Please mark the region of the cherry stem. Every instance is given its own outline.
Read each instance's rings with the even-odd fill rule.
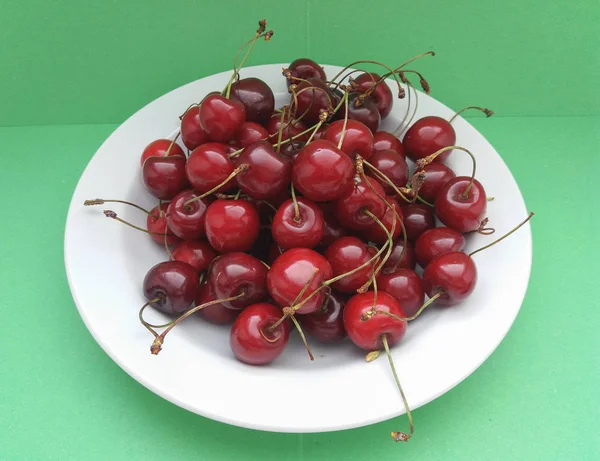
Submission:
[[[381,221],[372,213],[366,208],[363,212],[372,218],[384,231],[388,237],[386,244],[382,247],[382,251],[387,246],[387,250],[386,254],[382,259],[376,269],[372,272],[371,276],[367,282],[356,291],[359,293],[365,293],[370,285],[376,283],[375,280],[377,276],[391,255],[393,244],[393,234],[395,231],[396,219],[392,219],[392,228],[390,232]],[[384,199],[383,199],[387,206],[395,212],[395,206],[391,205]],[[398,214],[395,215],[399,218]]]
[[[413,111],[410,118],[406,124],[404,126],[400,132],[398,136],[402,135],[408,128],[414,119],[417,113],[418,109],[418,104],[419,100],[417,91],[412,84],[407,78],[406,80],[406,84],[409,89],[408,94],[409,92],[409,102],[410,100],[410,91],[411,89],[414,94],[415,103]]]
[[[392,181],[390,178],[366,160],[363,160],[363,163],[380,179],[386,182],[405,202],[411,202],[399,189]]]
[[[325,83],[335,86],[334,90],[335,89],[339,88],[342,84],[343,81],[349,78],[352,74],[360,72],[366,73],[366,71],[362,69],[355,69],[350,71],[339,79],[339,83],[334,80],[326,81]]]
[[[128,205],[133,207],[139,210],[156,219],[160,218],[149,211],[142,207],[136,204],[127,201],[112,199],[102,199],[96,198],[98,199],[85,200],[83,204],[84,206],[88,206],[99,205],[107,203],[119,203]]]
[[[170,261],[173,261],[174,259],[171,251],[168,244],[168,227],[169,226],[165,225],[164,236],[164,246],[167,254]]]
[[[181,134],[181,133],[180,129],[177,134],[173,140],[171,142],[166,152],[165,156],[167,156],[168,157],[170,153],[172,148]]]
[[[530,212],[527,218],[519,224],[514,228],[505,234],[501,237],[490,243],[480,248],[473,251],[468,255],[471,257],[477,253],[487,249],[503,240],[515,232],[524,225],[534,216],[534,212]]]
[[[434,204],[431,203],[422,198],[421,196],[417,194],[416,196],[416,200],[430,207],[434,207]]]
[[[378,290],[377,283],[374,270],[373,272],[372,270],[372,276],[371,274],[372,279],[373,289],[373,310],[376,310],[377,302],[377,298]]]
[[[148,234],[155,235],[163,236],[163,233],[153,232],[147,230],[135,225],[128,222],[118,217],[118,216],[114,211],[110,210],[103,210],[104,215],[109,218],[113,219],[126,225],[132,228]]]
[[[416,313],[411,316],[407,317],[401,317],[386,311],[382,311],[376,310],[372,311],[363,321],[367,321],[375,315],[382,314],[393,318],[397,320],[406,321],[410,321],[414,320],[420,316],[423,311],[443,294],[443,291],[440,291],[430,298],[418,309]]]
[[[291,306],[295,306],[298,301],[299,301],[306,291],[316,276],[320,269],[315,269],[313,273],[291,304]],[[292,307],[292,309],[285,309],[281,318],[277,320],[274,324],[267,328],[267,331],[271,332],[273,330],[277,327],[287,318],[294,315],[293,314],[295,311]]]
[[[402,441],[407,442],[414,433],[414,427],[411,413],[408,402],[400,382],[390,350],[387,338],[387,334],[384,334],[380,337],[388,358],[391,370],[401,395],[406,412],[409,423],[409,434],[402,432],[395,431],[390,433],[395,442]]]
[[[412,73],[419,77],[419,82],[423,91],[427,94],[431,93],[430,92],[430,85],[421,73],[415,70],[403,70],[402,72],[403,74],[408,73]]]
[[[309,144],[311,142],[321,126],[322,126],[323,122],[323,121],[320,120],[315,126],[315,128],[308,139],[305,144]]]
[[[162,349],[162,345],[167,334],[178,324],[185,319],[191,315],[204,308],[212,305],[236,300],[244,296],[246,292],[242,292],[237,295],[232,297],[219,299],[195,306],[195,307],[189,310],[179,317],[172,322],[170,324],[166,330],[156,337],[151,347],[151,353],[156,356],[160,351]]]
[[[142,325],[156,337],[158,337],[158,335],[154,330],[153,328],[160,328],[168,326],[170,322],[164,325],[154,325],[147,322],[143,319],[143,313],[146,308],[151,304],[159,301],[161,299],[157,297],[145,303],[141,308],[138,315],[140,321]]]
[[[307,352],[310,360],[313,361],[314,357],[309,346],[306,338],[300,325],[294,315],[291,315],[290,317],[296,328],[303,342]]]
[[[294,186],[292,181],[291,186],[291,195],[293,203],[294,209],[294,219],[293,217],[294,222],[299,223],[301,222],[301,219],[299,207],[296,196]]]
[[[348,120],[348,112],[349,108],[348,101],[348,92],[346,91],[343,98],[344,99],[345,107],[345,113],[342,131],[337,147],[339,149],[341,149],[346,133],[347,124]]]
[[[399,93],[403,90],[396,74],[392,68],[380,62],[371,60],[360,60],[362,61],[357,61],[347,66],[348,68],[357,64],[373,64],[378,65],[388,70],[388,76],[392,75],[397,84]],[[373,80],[373,84],[368,90],[363,93],[362,99],[367,97],[374,92],[376,88],[385,78],[382,77],[377,81],[371,76]],[[337,78],[341,73],[341,72],[335,77]]]
[[[450,118],[449,123],[452,123],[459,115],[468,110],[474,109],[483,112],[488,119],[490,117],[495,114],[492,110],[485,108],[477,106],[469,106],[464,108],[457,112]]]
[[[280,126],[278,131],[277,146],[277,153],[281,152],[280,151],[282,138],[284,126],[285,111],[285,107],[284,105],[284,109],[281,113],[280,120]],[[290,120],[291,118],[291,113],[290,115]]]
[[[250,166],[246,164],[242,164],[235,168],[233,172],[222,182],[208,191],[185,202],[183,206],[186,207],[190,204],[194,202],[202,199],[210,195],[221,188],[239,174],[249,170]]]

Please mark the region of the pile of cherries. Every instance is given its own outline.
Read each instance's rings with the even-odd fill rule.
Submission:
[[[413,122],[418,94],[408,77],[416,75],[426,93],[430,87],[420,73],[405,66],[428,52],[393,69],[383,65],[383,75],[349,68],[372,61],[357,61],[330,79],[318,64],[307,58],[297,59],[282,71],[290,94],[289,102],[277,109],[272,89],[260,78],[240,78],[239,72],[258,39],[271,40],[264,19],[252,39],[239,50],[246,51],[225,89],[211,93],[188,108],[181,117],[180,137],[185,150],[175,139],[159,139],[150,143],[141,154],[141,177],[146,188],[159,202],[151,211],[121,200],[88,199],[86,206],[117,202],[133,205],[147,214],[146,230],[122,220],[113,210],[104,210],[105,215],[148,233],[152,239],[166,248],[169,259],[150,268],[142,284],[146,303],[139,312],[140,321],[154,337],[150,352],[158,354],[169,331],[192,314],[216,324],[232,324],[229,341],[234,355],[246,364],[263,365],[275,360],[284,350],[294,325],[313,360],[304,332],[317,341],[337,342],[348,336],[355,345],[369,352],[366,360],[374,360],[382,349],[387,353],[409,417],[410,432],[392,432],[394,441],[407,441],[413,433],[412,418],[388,349],[403,338],[409,322],[431,304],[451,307],[472,294],[478,277],[473,255],[505,237],[469,254],[463,252],[469,232],[492,233],[486,226],[487,195],[482,184],[475,179],[475,158],[466,148],[455,146],[456,136],[451,120],[429,115]],[[394,82],[399,98],[412,97],[416,103],[395,132],[379,131],[380,122],[390,114],[395,99],[387,82]],[[473,157],[473,174],[462,177],[442,162],[452,153]],[[148,305],[175,318],[164,326],[147,323],[143,314]]]

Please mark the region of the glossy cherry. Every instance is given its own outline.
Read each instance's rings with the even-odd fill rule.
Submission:
[[[424,300],[424,291],[421,279],[413,269],[401,268],[393,272],[389,273],[380,273],[377,278],[377,283],[378,289],[389,294],[397,300],[402,308],[406,316],[413,316],[423,304]]]
[[[364,124],[374,133],[378,130],[381,118],[377,108],[377,104],[372,98],[358,99],[360,95],[357,93],[351,93],[348,98],[348,115],[349,119],[357,120]],[[344,110],[343,106],[338,112],[338,114],[344,114]]]
[[[297,84],[299,79],[319,78],[326,81],[326,75],[324,69],[311,59],[305,58],[299,58],[291,63],[288,68],[291,77],[295,77],[297,79],[288,79],[288,86],[293,83]]]
[[[386,200],[390,205],[394,205],[394,209],[387,207],[381,220],[388,232],[392,231],[394,220],[396,223],[392,237],[394,240],[402,233],[402,226],[401,222],[402,218],[402,210],[397,200],[393,197],[387,195]],[[373,222],[369,227],[361,231],[361,235],[365,240],[380,244],[384,243],[389,239],[387,234],[378,223]]]
[[[333,203],[331,202],[319,203],[324,219],[324,230],[323,237],[318,247],[325,249],[326,248],[339,238],[347,235],[348,231],[338,222],[333,212]]]
[[[403,217],[408,239],[415,242],[421,234],[427,230],[436,226],[435,217],[432,208],[426,205],[417,203],[417,204],[406,205],[402,207]]]
[[[295,186],[304,196],[316,202],[321,202],[334,200],[340,197],[348,190],[352,189],[354,171],[354,165],[349,157],[328,140],[318,140],[306,145],[300,152],[294,161],[293,170],[293,182]]]
[[[176,246],[172,252],[172,258],[177,261],[185,262],[194,268],[199,273],[206,271],[209,267],[211,263],[217,255],[215,251],[206,241],[200,240],[183,241]]]
[[[304,331],[319,341],[328,343],[340,341],[347,336],[343,321],[343,313],[346,300],[344,296],[334,291],[332,291],[327,302],[317,312],[297,317]]]
[[[282,307],[291,306],[294,301],[299,302],[308,299],[296,313],[301,314],[309,313],[317,311],[323,303],[326,294],[325,290],[319,291],[309,299],[308,296],[315,290],[321,286],[323,282],[331,278],[333,272],[330,264],[323,256],[312,250],[304,248],[294,248],[283,252],[273,263],[267,275],[267,286],[272,298]],[[304,293],[302,297],[296,301],[297,296],[304,288]]]
[[[175,245],[182,241],[180,238],[174,234],[167,224],[167,218],[166,214],[168,206],[168,203],[162,203],[159,208],[158,205],[153,208],[147,218],[147,230],[151,233],[150,235],[153,240],[159,244],[164,245],[165,238],[164,236],[166,227],[167,229],[167,245]]]
[[[372,256],[368,251],[367,247],[363,241],[356,237],[350,236],[338,238],[324,251],[324,256],[330,264],[333,271],[333,277],[349,272],[367,262]],[[341,292],[348,293],[354,292],[364,285],[372,275],[373,267],[372,263],[360,270],[337,281],[332,284],[333,288]]]
[[[187,177],[192,186],[200,193],[205,193],[222,184],[233,171],[235,167],[228,153],[228,147],[226,144],[217,142],[210,142],[201,145],[192,151],[187,161],[185,169]],[[236,184],[233,179],[216,191],[225,191],[230,189]]]
[[[391,111],[393,104],[393,96],[389,87],[385,81],[381,81],[375,88],[375,89],[371,94],[375,101],[379,112],[382,118],[387,117]],[[381,76],[375,73],[370,73],[366,72],[359,75],[353,81],[353,87],[355,87],[360,94],[364,93],[371,89],[375,83],[380,80]]]
[[[205,214],[210,202],[209,198],[195,199],[201,194],[193,190],[186,190],[179,193],[170,203],[167,209],[167,224],[174,234],[185,240],[196,240],[205,236]],[[190,203],[186,203],[194,198],[195,200]]]
[[[253,203],[246,200],[227,200],[219,199],[210,204],[205,213],[205,230],[208,241],[214,249],[220,253],[239,252],[246,251],[250,249],[258,237],[260,228],[260,218],[257,210]]]
[[[221,325],[232,324],[237,317],[240,311],[227,308],[220,303],[207,306],[198,311],[198,315],[204,319],[214,324]],[[201,305],[207,303],[216,299],[209,284],[207,283],[201,285],[196,300],[196,305]]]
[[[157,198],[163,200],[170,200],[189,185],[185,172],[186,164],[186,160],[184,156],[176,155],[178,156],[160,157],[151,157],[146,160],[142,168],[142,177],[144,185],[151,194]]]
[[[236,135],[232,143],[237,148],[243,148],[258,141],[267,139],[269,135],[268,131],[261,125],[255,122],[246,121],[242,126]]]
[[[279,207],[273,219],[271,227],[274,241],[283,249],[299,247],[312,248],[316,246],[322,239],[324,234],[324,219],[320,208],[313,202],[303,197],[297,198],[298,210],[297,217],[293,200],[289,199]]]
[[[273,113],[275,101],[273,92],[269,86],[263,80],[253,77],[241,79],[233,83],[231,89],[230,98],[243,104],[245,108],[247,121],[254,122],[263,125],[267,122]]]
[[[337,146],[343,134],[344,138],[340,149],[352,158],[359,155],[366,159],[370,158],[373,150],[373,136],[370,129],[362,123],[356,120],[349,119],[344,130],[344,120],[338,120],[330,124],[325,134],[324,138],[330,141]]]
[[[423,287],[425,291],[430,298],[440,293],[436,303],[449,306],[457,304],[466,298],[473,292],[477,279],[477,270],[475,264],[470,255],[460,252],[447,252],[429,262],[423,274]]]
[[[442,223],[456,231],[464,233],[477,230],[480,226],[481,222],[485,217],[487,206],[487,199],[485,191],[483,187],[479,181],[473,179],[470,187],[471,177],[459,176],[447,182],[438,192],[435,203],[435,212]]]
[[[281,113],[274,113],[268,121],[265,126],[270,136],[268,140],[271,143],[278,143],[279,131],[283,125],[282,137],[280,139],[285,140],[294,137],[307,130],[307,126],[301,121],[294,121],[290,122],[290,118],[289,110],[286,110],[282,119]],[[310,134],[306,134],[295,138],[300,141],[306,141]]]
[[[243,124],[245,120],[246,114],[245,107],[241,102],[226,98],[218,94],[206,97],[201,104],[199,113],[201,126],[210,140],[218,142],[227,142],[232,140]]]
[[[198,290],[198,276],[194,268],[188,264],[178,261],[167,261],[159,263],[151,268],[146,275],[143,282],[143,290],[145,298],[151,306],[159,310],[168,314],[175,314],[185,312],[195,300]]]
[[[332,106],[332,98],[328,87],[322,79],[318,78],[309,78],[299,82],[295,90],[297,103],[296,112],[296,117],[301,118],[304,123],[308,125],[312,125],[318,123],[321,111],[328,111]]]
[[[399,188],[407,185],[409,169],[405,159],[392,150],[380,150],[375,152],[374,152],[368,162],[390,179],[393,184]],[[383,187],[386,192],[390,194],[395,194],[394,189],[383,179],[378,178],[375,173],[367,169],[369,175],[377,180]]]
[[[426,175],[425,179],[419,191],[419,195],[425,200],[431,203],[434,203],[438,193],[443,186],[450,180],[456,177],[456,176],[452,169],[443,163],[432,163],[422,168]]]
[[[141,157],[141,164],[143,167],[144,161],[150,157],[163,157],[167,156],[167,151],[169,156],[175,156],[179,155],[185,158],[184,152],[180,146],[176,143],[171,140],[167,139],[157,139],[146,146],[143,151]]]
[[[436,116],[426,116],[416,121],[407,131],[403,139],[403,144],[407,155],[411,160],[416,161],[429,155],[445,147],[456,145],[456,134],[453,127],[446,119]],[[450,155],[451,151],[447,151],[439,155],[434,161],[442,162]]]
[[[385,197],[385,192],[380,184],[372,178],[364,177],[360,183],[355,185],[346,191],[335,203],[334,211],[339,222],[345,227],[355,230],[361,230],[369,228],[375,221],[364,211],[367,210],[380,220],[386,211],[386,205],[380,197]]]
[[[404,245],[403,238],[399,238],[394,243],[392,247],[392,253],[384,265],[383,271],[386,272],[395,270],[398,268],[403,268],[414,269],[416,265],[416,258],[413,244],[409,240],[407,243],[406,249],[403,253]],[[401,255],[402,259],[400,260]]]
[[[269,303],[259,303],[249,306],[239,314],[232,327],[230,335],[230,346],[235,356],[242,362],[253,365],[263,365],[271,362],[280,355],[289,339],[289,324],[286,320],[272,330],[268,329],[276,323],[281,316],[281,310]]]
[[[209,141],[207,134],[201,126],[199,112],[200,114],[200,105],[194,105],[187,110],[182,117],[181,122],[181,134],[183,143],[189,150],[193,150],[200,145]]]
[[[391,150],[395,152],[402,157],[405,158],[406,156],[402,142],[394,135],[392,133],[385,131],[378,131],[374,133],[374,138],[373,151],[386,150]]]
[[[437,227],[426,231],[416,240],[415,247],[415,253],[417,261],[422,268],[426,268],[430,261],[447,252],[456,252],[463,251],[466,245],[465,237],[459,232],[447,227]]]

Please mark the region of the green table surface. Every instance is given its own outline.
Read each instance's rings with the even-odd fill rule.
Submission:
[[[349,460],[393,459],[434,460],[472,459],[481,460],[600,460],[599,446],[600,306],[595,289],[600,278],[597,232],[600,226],[597,176],[600,172],[600,117],[567,117],[502,117],[471,120],[503,156],[520,186],[529,209],[537,213],[533,221],[533,266],[529,288],[521,311],[510,332],[490,359],[459,386],[414,413],[416,434],[409,444],[393,444],[388,431],[405,424],[404,418],[348,431],[319,434],[276,434],[243,429],[211,421],[181,409],[151,393],[127,375],[100,349],[82,323],[71,297],[63,266],[63,236],[68,203],[80,174],[102,141],[116,128],[115,124],[0,128],[2,155],[0,250],[0,317],[3,327],[0,354],[0,460],[174,459]]]

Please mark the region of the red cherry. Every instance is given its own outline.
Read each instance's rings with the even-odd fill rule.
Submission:
[[[190,203],[187,202],[198,197],[200,194],[193,190],[186,190],[179,193],[170,203],[167,209],[167,224],[174,234],[185,240],[196,240],[205,236],[205,216],[206,210],[210,202],[210,198],[204,198],[196,200]]]
[[[269,135],[268,131],[262,126],[257,123],[249,121],[246,121],[242,126],[232,142],[238,148],[243,148],[258,141],[267,139]]]
[[[217,254],[211,246],[206,241],[198,240],[193,241],[183,241],[176,246],[172,253],[173,260],[184,262],[190,265],[199,273],[206,271]],[[196,303],[200,305],[204,303]]]
[[[324,342],[337,342],[346,337],[346,333],[343,321],[343,313],[346,301],[343,296],[335,292],[331,292],[328,301],[321,309],[311,314],[300,316],[298,318],[303,330],[319,341]]]
[[[349,157],[328,140],[318,140],[312,142],[304,147],[294,161],[293,170],[293,182],[295,186],[304,196],[316,202],[331,201],[343,195],[353,185],[354,166]]]
[[[164,239],[165,230],[167,227],[167,245],[177,245],[181,240],[178,236],[174,235],[171,229],[167,225],[167,218],[166,214],[168,206],[168,203],[162,203],[159,208],[158,205],[151,210],[147,218],[147,229],[150,233],[151,238],[160,245],[164,245]]]
[[[240,361],[253,365],[263,365],[272,361],[280,355],[289,339],[289,325],[287,321],[281,323],[270,332],[269,328],[281,317],[281,311],[270,303],[260,303],[251,305],[239,314],[232,327],[230,335],[230,345],[234,354]]]
[[[413,204],[402,207],[403,217],[408,239],[415,242],[421,234],[427,230],[435,227],[435,217],[432,208],[423,204]]]
[[[377,278],[377,283],[378,289],[389,294],[399,302],[406,316],[413,316],[423,304],[424,300],[424,292],[421,279],[412,269],[401,268],[391,273],[380,273]]]
[[[210,140],[218,142],[227,142],[233,139],[235,135],[239,130],[244,122],[246,114],[244,105],[237,101],[229,99],[217,94],[206,97],[203,101],[200,107],[200,123]]]
[[[185,263],[177,261],[166,261],[156,265],[149,270],[144,279],[143,286],[144,295],[149,304],[153,307],[168,314],[175,314],[185,312],[194,300],[198,291],[198,276],[194,268]]]
[[[434,203],[440,189],[450,180],[456,177],[456,176],[452,169],[441,163],[431,163],[423,168],[423,170],[426,174],[425,179],[419,191],[419,195],[425,200]]]
[[[347,301],[343,316],[345,328],[352,342],[361,348],[370,351],[383,349],[382,335],[386,335],[389,347],[395,344],[406,334],[407,322],[384,314],[378,314],[373,316],[367,321],[362,320],[363,315],[372,310],[374,306],[374,292],[370,291],[366,293],[354,295]],[[399,317],[405,317],[405,313],[398,302],[390,295],[384,292],[378,292],[375,307],[376,311],[388,312]]]
[[[378,110],[382,118],[387,117],[391,111],[393,104],[393,96],[389,87],[385,81],[381,81],[376,87],[372,94],[377,105]],[[360,94],[364,93],[371,89],[374,84],[380,80],[381,76],[375,73],[370,73],[364,72],[354,79],[354,84]]]
[[[430,298],[439,294],[439,298],[435,301],[439,304],[451,306],[458,303],[467,298],[474,290],[477,279],[477,269],[470,255],[460,252],[447,252],[429,262],[423,274],[423,286],[425,291]]]
[[[207,134],[201,126],[200,121],[200,105],[194,105],[187,110],[183,116],[181,122],[181,134],[183,143],[190,151],[201,145],[209,141]]]
[[[410,241],[407,241],[406,251],[403,252],[404,242],[402,238],[394,242],[390,256],[384,265],[384,272],[394,271],[398,268],[403,268],[414,269],[416,265],[415,253],[413,245]],[[402,259],[400,260],[401,255],[402,255]]]
[[[188,180],[191,184],[198,192],[203,193],[210,191],[215,187],[224,182],[233,171],[235,167],[227,151],[227,144],[215,142],[210,142],[199,146],[193,150],[188,160],[185,168]],[[231,189],[235,182],[231,180],[217,191],[225,191]]]
[[[296,219],[294,203],[292,199],[288,200],[281,205],[274,216],[271,228],[274,241],[283,249],[299,247],[313,248],[322,240],[324,232],[324,221],[322,212],[318,206],[304,197],[299,197],[297,201],[299,213]]]
[[[389,132],[385,131],[379,131],[374,134],[374,140],[373,151],[386,150],[390,150],[394,151],[403,158],[407,157],[406,156],[403,145],[401,142],[396,136]]]
[[[220,325],[231,324],[237,317],[240,311],[227,308],[220,303],[210,305],[198,311],[198,314],[204,319],[212,323]],[[209,284],[205,283],[200,287],[196,301],[196,305],[201,305],[207,303],[216,299]]]
[[[417,261],[422,268],[426,268],[430,261],[447,252],[456,252],[463,251],[466,245],[466,240],[462,233],[446,227],[439,227],[425,231],[417,240],[415,244],[415,253]]]
[[[319,245],[320,248],[326,248],[339,238],[347,235],[348,233],[346,229],[340,225],[333,212],[333,202],[327,202],[325,203],[320,203],[319,206],[322,211],[324,219],[324,230],[323,237]]]
[[[146,146],[142,153],[141,158],[142,167],[146,159],[153,156],[158,157],[163,157],[167,156],[167,151],[169,156],[181,156],[185,158],[184,152],[179,145],[171,140],[167,139],[159,139],[152,142]]]
[[[435,211],[440,221],[448,227],[463,233],[477,230],[481,222],[485,217],[487,206],[487,197],[484,189],[480,182],[473,179],[470,189],[471,177],[459,176],[447,182],[438,192],[435,202]]]
[[[273,113],[275,101],[273,93],[270,87],[263,81],[254,77],[249,77],[238,80],[232,84],[231,89],[230,98],[243,104],[245,108],[247,121],[254,122],[263,125],[267,122]]]
[[[248,170],[237,175],[236,179],[241,190],[255,199],[270,199],[279,196],[287,191],[291,182],[292,170],[292,164],[291,159],[275,152],[273,147],[268,141],[260,141],[246,147],[241,153],[236,161],[237,165],[248,165]]]
[[[337,146],[341,138],[344,133],[344,140],[340,149],[352,158],[357,154],[367,159],[371,156],[373,149],[373,136],[370,129],[362,123],[356,120],[349,119],[346,124],[345,132],[344,129],[344,120],[338,120],[332,123],[328,128],[324,138],[330,141]]]
[[[390,205],[395,205],[394,211],[393,209],[387,207],[381,221],[390,233],[395,219],[396,223],[392,237],[395,240],[400,234],[402,230],[402,226],[401,222],[402,216],[402,211],[397,200],[393,197],[387,195],[386,200]],[[388,236],[377,222],[373,222],[369,227],[361,231],[361,236],[365,239],[372,242],[382,244],[388,240]]]
[[[184,156],[170,156],[168,157],[151,157],[146,160],[142,168],[142,178],[145,186],[149,192],[157,198],[163,200],[170,200],[189,185],[185,172],[186,164],[186,160]]]
[[[260,218],[255,206],[247,200],[215,200],[207,209],[205,215],[205,230],[208,241],[214,249],[221,253],[225,253],[241,251],[246,251],[250,249],[258,237],[260,226]]]
[[[360,95],[357,93],[351,93],[348,98],[348,118],[362,122],[364,124],[374,133],[378,130],[381,118],[376,103],[372,98],[368,98],[357,100]],[[344,114],[345,109],[344,107],[338,111],[338,114]]]
[[[326,74],[322,67],[312,60],[307,58],[299,58],[291,63],[288,68],[291,76],[297,79],[288,79],[288,86],[293,83],[298,83],[298,79],[320,78],[325,81],[326,79]]]
[[[434,116],[426,116],[416,121],[407,131],[403,140],[403,144],[407,155],[411,160],[416,161],[429,155],[445,147],[456,145],[456,134],[451,124],[446,120],[440,117]],[[441,162],[445,160],[450,154],[450,150],[439,155],[434,161]]]
[[[366,263],[372,256],[368,251],[365,243],[356,237],[349,236],[342,237],[332,243],[325,252],[324,256],[330,264],[333,271],[334,277],[344,274]],[[373,264],[369,265],[360,270],[337,281],[332,284],[333,288],[341,292],[350,293],[354,292],[364,285],[370,279],[373,269]]]
[[[312,250],[304,248],[294,248],[283,252],[273,263],[267,275],[267,287],[273,299],[281,306],[291,306],[301,291],[305,288],[303,296],[296,303],[305,300],[316,289],[321,287],[322,283],[332,277],[332,268],[324,257]],[[325,292],[321,290],[307,301],[296,313],[300,314],[315,312],[323,303]]]
[[[319,120],[321,111],[327,111],[332,105],[332,98],[328,87],[322,79],[318,78],[309,78],[299,82],[295,91],[297,103],[296,113],[299,119],[301,117],[305,124],[311,125],[316,124]]]
[[[268,140],[271,143],[278,143],[279,132],[282,125],[284,126],[281,139],[285,140],[289,138],[294,137],[305,131],[308,127],[301,121],[289,123],[290,117],[289,111],[284,112],[283,120],[280,113],[273,114],[265,126],[270,136]],[[295,138],[300,141],[307,141],[309,134],[308,134]]]
[[[408,180],[408,166],[405,159],[392,150],[381,150],[374,152],[369,161],[374,167],[390,179],[393,184],[398,187],[405,187]],[[369,175],[376,179],[383,187],[386,192],[390,194],[395,193],[394,189],[384,180],[378,178],[374,172],[367,170]]]
[[[336,201],[334,211],[339,222],[345,227],[356,230],[368,229],[375,221],[364,211],[367,210],[379,219],[382,218],[386,210],[386,206],[384,202],[380,197],[385,197],[385,193],[381,185],[376,181],[365,176],[360,183],[349,189]]]

